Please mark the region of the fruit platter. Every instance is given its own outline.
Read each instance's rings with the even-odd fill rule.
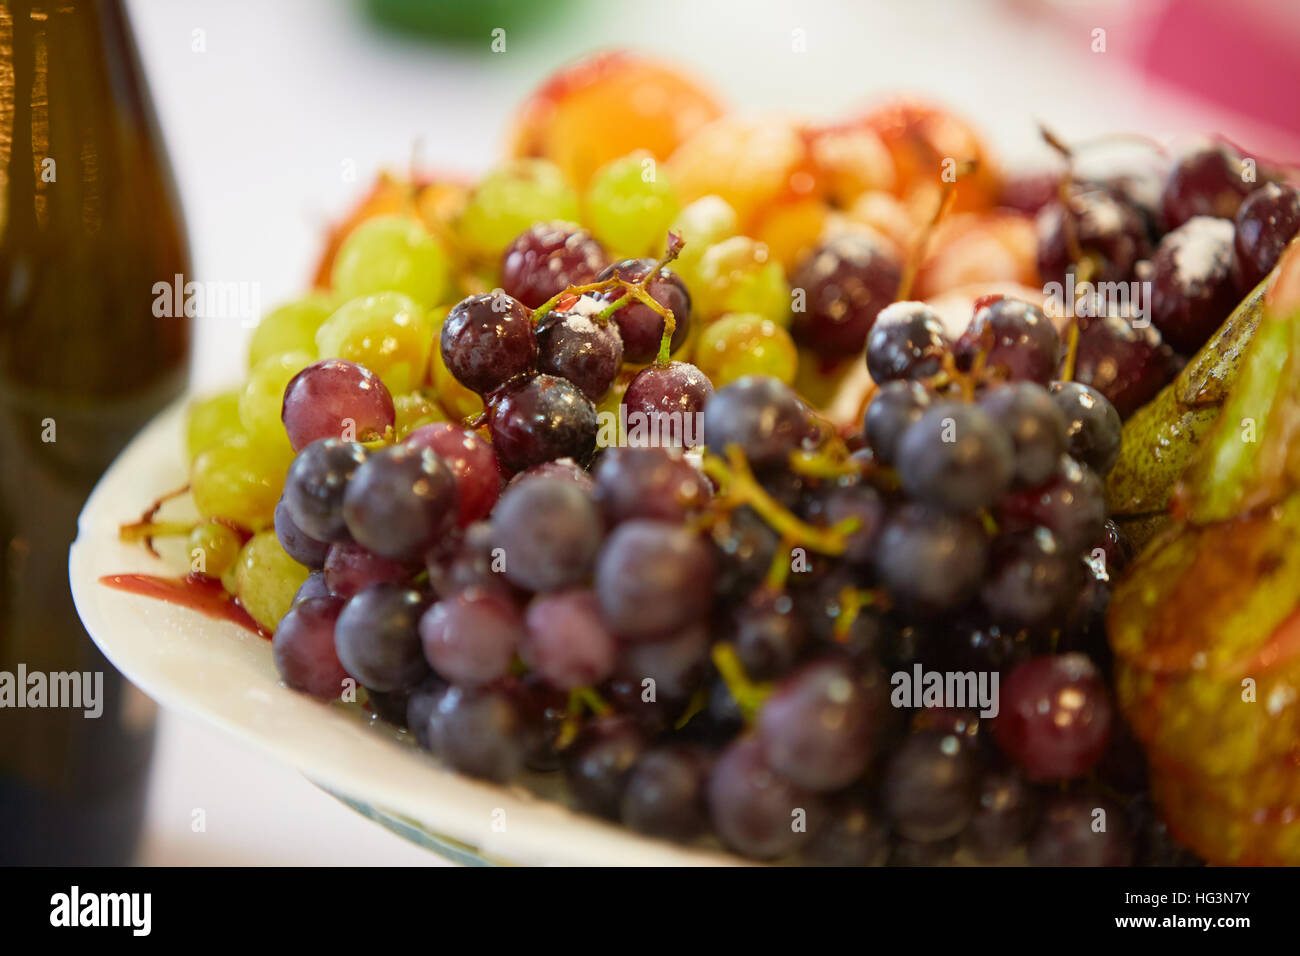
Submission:
[[[103,652],[147,692],[262,747],[404,836],[462,859],[512,863],[1155,866],[1300,864],[1300,243],[1300,196],[1288,167],[1218,139],[1167,145],[1128,135],[1073,144],[1043,129],[1055,163],[1019,172],[1002,164],[974,126],[936,105],[894,98],[830,123],[737,114],[672,65],[614,52],[569,66],[536,90],[512,121],[508,155],[482,175],[386,173],[327,236],[310,290],[267,314],[252,335],[245,380],[167,411],[122,454],[87,504],[69,565],[78,609]]]

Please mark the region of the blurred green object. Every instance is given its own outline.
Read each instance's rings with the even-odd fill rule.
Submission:
[[[571,0],[547,0],[543,3],[532,0],[362,0],[363,7],[370,18],[386,27],[400,32],[420,35],[425,37],[461,41],[492,41],[494,29],[504,29],[507,44],[511,32],[531,28],[548,19],[557,18],[570,4]]]

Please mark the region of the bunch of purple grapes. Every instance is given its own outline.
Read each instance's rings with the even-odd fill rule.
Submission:
[[[361,440],[389,436],[393,401],[368,371],[333,359],[308,368],[285,390],[284,423],[296,450],[275,524],[285,551],[313,571],[274,635],[274,659],[287,685],[327,700],[364,687],[370,707],[460,772],[502,783],[533,773],[562,773],[576,807],[666,840],[713,838],[745,857],[840,864],[945,862],[961,851],[987,862],[1025,853],[1033,863],[1086,864],[1182,859],[1143,803],[1142,761],[1113,714],[1103,621],[1111,577],[1127,559],[1125,540],[1106,518],[1100,480],[1119,454],[1120,416],[1102,393],[1081,383],[1053,381],[1063,350],[1058,332],[1036,306],[1003,297],[980,302],[967,332],[954,343],[923,303],[895,302],[875,317],[866,340],[866,362],[879,388],[856,432],[842,436],[777,379],[746,377],[714,391],[692,365],[654,361],[634,377],[623,400],[631,410],[702,413],[704,457],[677,447],[596,447],[595,402],[610,388],[622,362],[654,359],[667,329],[662,315],[638,301],[625,304],[603,325],[578,290],[624,270],[685,326],[690,301],[671,272],[640,261],[607,266],[582,234],[538,226],[506,251],[503,291],[461,301],[443,324],[442,359],[460,382],[485,397],[487,434],[444,422],[417,429],[397,444],[343,440],[339,424],[351,419]],[[999,714],[988,721],[971,709],[894,698],[895,676],[915,670],[999,675]],[[598,291],[597,307],[613,306],[623,286]]]
[[[1099,302],[1095,314],[1078,316],[1080,334],[1073,378],[1104,393],[1124,419],[1150,400],[1209,339],[1237,305],[1275,266],[1283,248],[1300,230],[1300,190],[1274,178],[1229,146],[1211,143],[1184,154],[1169,168],[1162,182],[1147,183],[1148,176],[1116,175],[1099,180],[1070,183],[1068,204],[1055,197],[1038,208],[1038,263],[1043,282],[1064,282],[1069,272],[1082,282],[1083,258],[1091,283],[1150,282],[1149,324],[1140,322],[1132,303]]]

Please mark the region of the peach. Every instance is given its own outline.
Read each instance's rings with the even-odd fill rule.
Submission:
[[[698,129],[723,114],[721,105],[712,93],[674,67],[637,54],[615,51],[580,60],[552,75],[523,104],[516,117],[508,151],[515,157],[541,157],[553,160],[578,189],[585,187],[593,172],[608,162],[637,150],[646,150],[662,161]]]

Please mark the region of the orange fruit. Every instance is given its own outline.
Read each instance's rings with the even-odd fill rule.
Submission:
[[[524,102],[516,117],[508,151],[515,157],[543,157],[555,163],[578,189],[584,188],[596,169],[635,150],[644,150],[663,161],[699,128],[721,115],[723,109],[714,95],[675,67],[636,54],[616,51],[582,60],[555,73]]]

